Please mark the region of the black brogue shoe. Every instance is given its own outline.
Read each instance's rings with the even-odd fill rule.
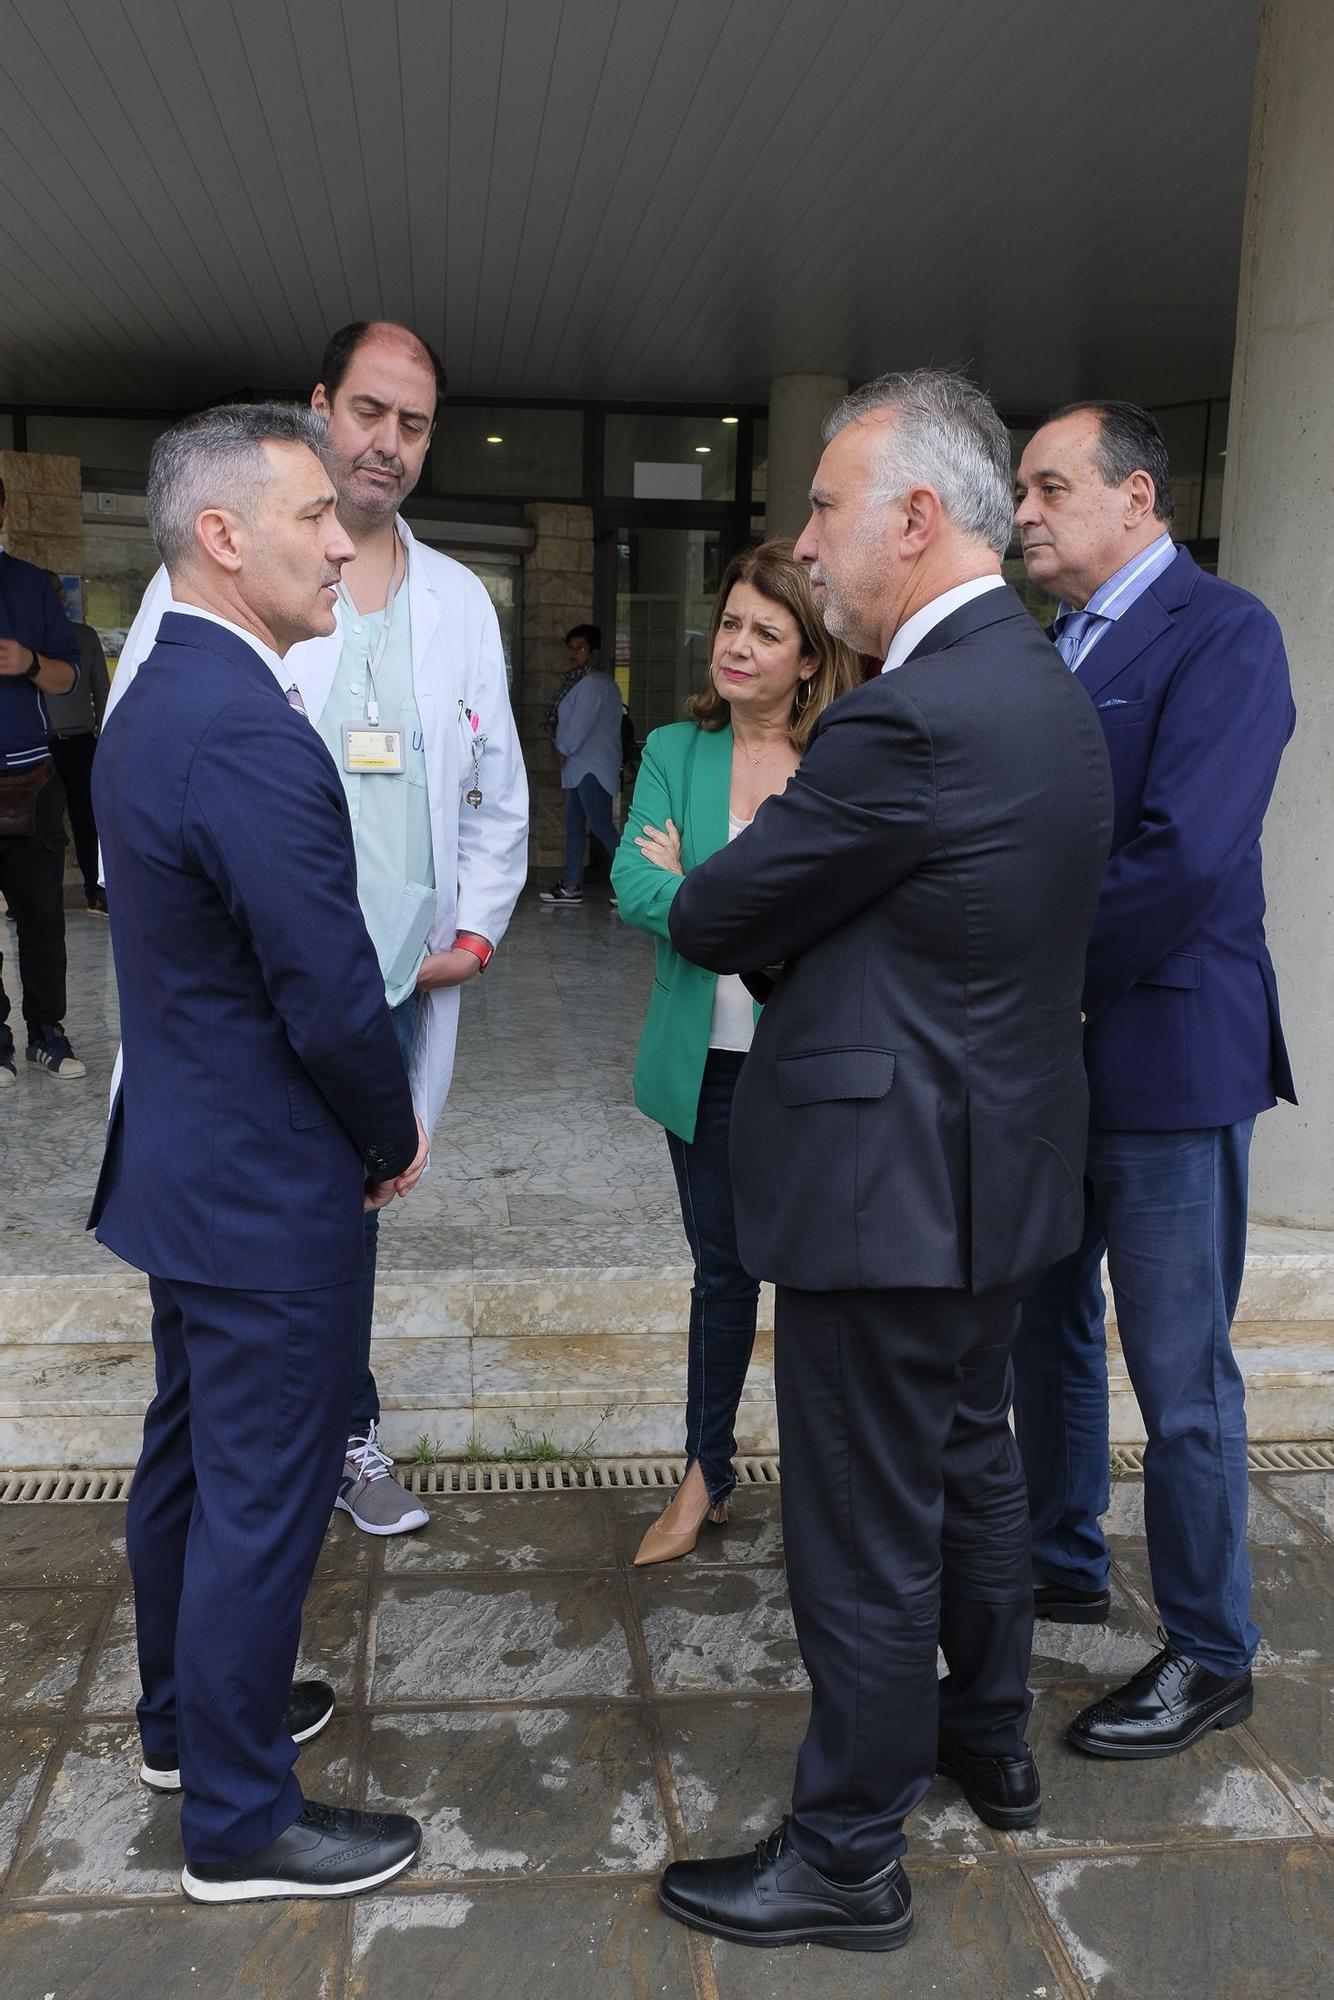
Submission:
[[[1105,1624],[1110,1611],[1110,1590],[1090,1591],[1059,1584],[1039,1583],[1034,1586],[1034,1619],[1067,1624]]]
[[[1000,1830],[1024,1829],[1037,1825],[1040,1812],[1040,1781],[1034,1757],[1026,1748],[1021,1755],[993,1756],[970,1753],[943,1729],[938,1738],[937,1771],[956,1780],[970,1806],[982,1823]]]
[[[1125,1759],[1152,1759],[1180,1752],[1210,1730],[1228,1728],[1248,1718],[1253,1709],[1253,1685],[1250,1670],[1234,1676],[1219,1676],[1203,1668],[1169,1643],[1126,1683],[1080,1713],[1067,1731],[1067,1741],[1075,1748],[1092,1755]]]
[[[749,1853],[718,1859],[671,1863],[661,1879],[659,1899],[664,1911],[694,1928],[741,1944],[766,1947],[811,1943],[853,1951],[889,1951],[906,1943],[912,1931],[911,1894],[906,1874],[897,1860],[862,1883],[847,1884],[829,1879],[803,1860],[789,1842],[786,1821]]]
[[[284,1726],[296,1744],[301,1745],[318,1735],[332,1718],[335,1703],[334,1688],[322,1680],[293,1682],[285,1709]],[[165,1794],[179,1793],[182,1787],[178,1755],[151,1755],[145,1751],[138,1776],[148,1789]]]

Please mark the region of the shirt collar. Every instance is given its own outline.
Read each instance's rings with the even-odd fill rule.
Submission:
[[[285,671],[283,662],[279,655],[266,645],[252,632],[229,620],[199,606],[178,601],[173,598],[166,607],[167,611],[184,616],[205,620],[223,628],[245,643],[266,665],[285,692],[291,678]]]
[[[894,670],[903,663],[927,634],[962,605],[992,589],[1005,587],[1005,578],[997,574],[989,574],[955,586],[933,599],[911,616],[894,634],[882,671],[886,673]]]
[[[1114,573],[1093,593],[1084,610],[1106,620],[1118,620],[1174,559],[1177,551],[1170,533],[1164,533],[1147,548],[1140,551]],[[1058,615],[1068,614],[1075,607],[1062,600]]]

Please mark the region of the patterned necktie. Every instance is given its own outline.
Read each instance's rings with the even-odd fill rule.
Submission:
[[[1075,671],[1089,632],[1106,622],[1101,615],[1084,610],[1062,614],[1054,623],[1055,643],[1058,651],[1071,671]]]

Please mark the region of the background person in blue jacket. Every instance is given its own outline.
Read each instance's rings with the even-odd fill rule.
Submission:
[[[87,1068],[74,1055],[63,1028],[66,1000],[66,954],[63,897],[65,796],[52,759],[46,697],[69,693],[79,679],[78,639],[44,571],[7,553],[0,544],[0,886],[15,924],[28,1062],[65,1081],[85,1077]],[[10,1002],[0,982],[0,1093],[17,1082],[14,1039],[9,1023]],[[4,521],[6,492],[0,480],[0,528]]]
[[[1068,1737],[1077,1748],[1107,1757],[1161,1757],[1250,1714],[1257,1631],[1249,1616],[1247,1447],[1243,1381],[1229,1342],[1245,1255],[1248,1153],[1256,1114],[1294,1095],[1263,922],[1260,826],[1295,718],[1281,633],[1269,610],[1245,592],[1203,572],[1171,539],[1172,495],[1165,441],[1153,417],[1132,405],[1105,401],[1061,409],[1031,439],[1018,470],[1016,518],[1030,578],[1062,601],[1052,636],[1104,723],[1116,794],[1112,852],[1089,944],[1084,999],[1090,1114],[1084,1242],[1028,1298],[1016,1357],[1016,1423],[1030,1487],[1037,1616],[1100,1623],[1109,1611],[1109,1556],[1098,1518],[1108,1507],[1108,1393],[1100,1258],[1107,1253],[1123,1353],[1146,1427],[1145,1523],[1154,1592],[1167,1643],[1134,1677],[1075,1718]]]

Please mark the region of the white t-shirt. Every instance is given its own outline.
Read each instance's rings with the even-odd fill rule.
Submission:
[[[750,1049],[754,1033],[754,1000],[738,975],[719,975],[717,979],[710,1026],[709,1047],[745,1053]],[[729,811],[729,843],[750,824]]]

